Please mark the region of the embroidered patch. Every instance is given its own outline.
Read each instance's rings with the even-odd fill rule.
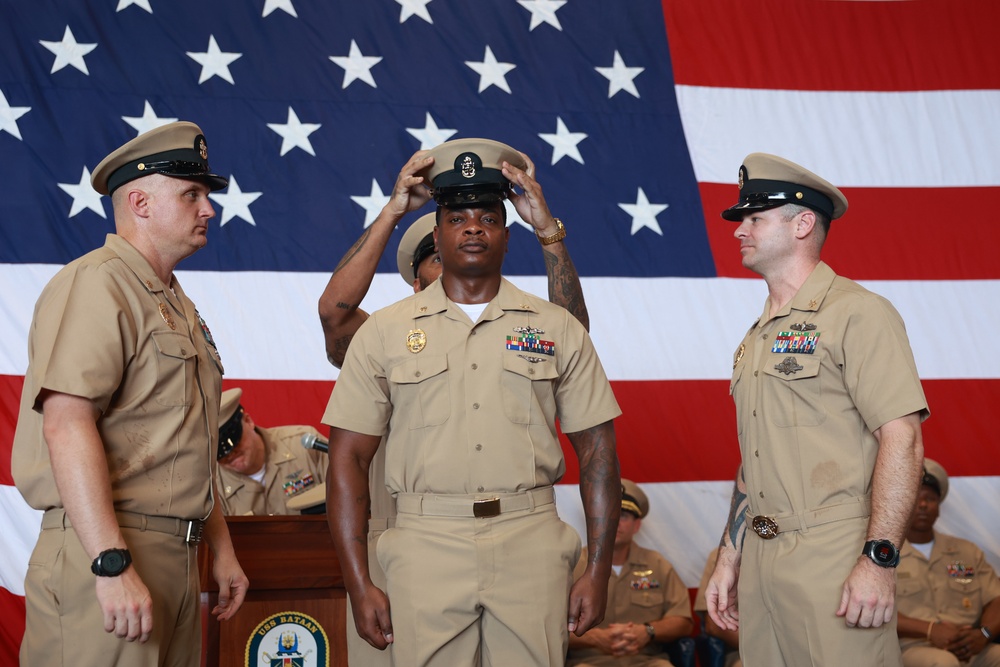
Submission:
[[[814,354],[820,333],[794,333],[791,331],[782,331],[778,333],[771,351],[775,353],[804,354]]]
[[[506,335],[506,349],[511,350],[541,354],[551,356],[555,356],[555,346],[554,342],[540,339],[535,333],[515,336]]]

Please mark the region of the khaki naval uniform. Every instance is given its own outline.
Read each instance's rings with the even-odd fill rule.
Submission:
[[[373,314],[354,336],[323,421],[333,426],[367,435],[386,435],[386,484],[397,500],[397,523],[380,537],[376,552],[387,576],[395,638],[391,648],[395,665],[467,665],[482,645],[483,664],[556,665],[565,660],[568,593],[572,570],[579,556],[580,540],[575,530],[557,518],[552,487],[566,471],[554,421],[558,415],[564,432],[580,432],[616,418],[620,412],[588,334],[567,311],[520,290],[505,280],[476,325],[445,295],[440,279],[423,291]],[[489,518],[473,517],[473,500],[498,498],[500,513]]]
[[[176,280],[165,286],[139,252],[118,235],[108,235],[105,246],[65,266],[47,285],[37,302],[29,335],[29,357],[13,448],[12,470],[17,488],[32,507],[45,511],[40,537],[30,558],[26,582],[26,627],[20,659],[23,665],[197,665],[201,642],[196,545],[184,541],[189,520],[205,520],[213,507],[211,480],[216,451],[222,367],[211,333]],[[154,633],[148,643],[126,642],[104,631],[90,560],[68,522],[53,477],[42,426],[39,400],[44,389],[91,399],[102,412],[96,424],[106,451],[114,505],[136,568],[153,597]]]
[[[967,540],[936,532],[929,560],[907,540],[902,547],[897,572],[897,606],[900,614],[928,622],[949,622],[961,626],[978,626],[984,606],[1000,596],[1000,581],[979,547]],[[921,638],[900,638],[904,667],[932,667],[956,659],[948,651],[936,648]],[[986,647],[969,662],[956,664],[971,665],[975,667],[1000,667],[1000,645],[988,642]]]
[[[633,623],[641,626],[669,616],[691,617],[691,606],[687,588],[669,561],[656,552],[634,544],[630,546],[628,559],[617,576],[613,571],[608,584],[608,600],[604,619],[598,627],[606,628],[613,624]],[[610,656],[592,648],[570,649],[566,667],[669,667],[673,664],[663,655],[664,645],[655,641],[645,645],[638,655],[621,657]],[[575,577],[582,576],[586,566],[586,559],[581,559],[576,568]]]
[[[290,500],[324,482],[328,465],[328,455],[301,446],[301,437],[305,434],[321,435],[311,426],[284,426],[279,427],[256,429],[264,441],[266,452],[265,476],[262,484],[249,477],[219,465],[217,473],[221,504],[224,514],[231,516],[255,515],[259,516],[299,514],[298,510],[289,509],[285,504]]]
[[[843,584],[861,552],[867,528],[872,475],[879,446],[872,432],[891,420],[916,412],[927,417],[927,407],[901,317],[887,300],[834,273],[825,263],[820,262],[795,296],[777,315],[771,318],[768,298],[762,315],[746,335],[735,354],[731,390],[737,409],[737,424],[749,504],[747,525],[756,514],[774,518],[782,533],[767,541],[748,529],[744,544],[739,584],[741,658],[747,667],[826,665],[899,665],[895,621],[875,629],[850,629],[835,613],[841,598]]]

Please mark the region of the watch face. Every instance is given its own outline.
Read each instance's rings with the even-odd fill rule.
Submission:
[[[123,556],[120,552],[114,551],[110,551],[103,556],[101,560],[101,568],[105,571],[111,573],[119,573],[124,569],[125,565]]]
[[[876,559],[877,560],[882,563],[890,563],[895,557],[895,550],[892,545],[882,543],[874,545],[873,554]]]

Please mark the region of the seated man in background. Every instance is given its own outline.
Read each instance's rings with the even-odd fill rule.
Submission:
[[[722,628],[715,623],[707,613],[707,603],[705,590],[716,564],[719,548],[710,551],[694,604],[694,612],[699,615],[701,623],[701,633],[696,640],[700,667],[743,667],[739,655],[739,631]]]
[[[690,635],[693,628],[688,590],[671,564],[657,552],[640,547],[632,541],[649,509],[649,502],[645,493],[632,480],[622,479],[622,509],[615,540],[612,561],[612,573],[608,585],[608,601],[604,619],[601,624],[579,637],[570,634],[567,667],[578,667],[669,667],[673,666],[664,653],[664,644]],[[575,576],[581,575],[586,564],[582,558],[576,569]]]
[[[221,504],[225,515],[279,515],[298,514],[300,509],[313,505],[323,507],[324,493],[321,487],[325,480],[328,464],[327,455],[305,446],[303,436],[309,435],[321,437],[317,430],[309,426],[287,426],[264,428],[257,426],[250,415],[241,404],[242,389],[233,388],[223,392],[221,401],[217,480]],[[308,503],[306,494],[315,495],[318,491],[317,503]]]
[[[925,457],[923,477],[900,556],[897,591],[898,627],[904,667],[942,667],[964,665],[975,667],[1000,667],[1000,646],[990,642],[1000,630],[1000,582],[981,549],[967,540],[934,531],[933,527],[939,515],[940,504],[947,496],[949,484],[947,474],[941,465]]]

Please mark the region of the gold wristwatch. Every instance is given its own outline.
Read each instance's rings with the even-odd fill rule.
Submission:
[[[567,233],[562,221],[558,218],[553,218],[557,226],[557,231],[551,235],[542,237],[544,236],[539,235],[537,229],[535,233],[540,242],[543,246],[551,244],[562,240],[566,237]]]

